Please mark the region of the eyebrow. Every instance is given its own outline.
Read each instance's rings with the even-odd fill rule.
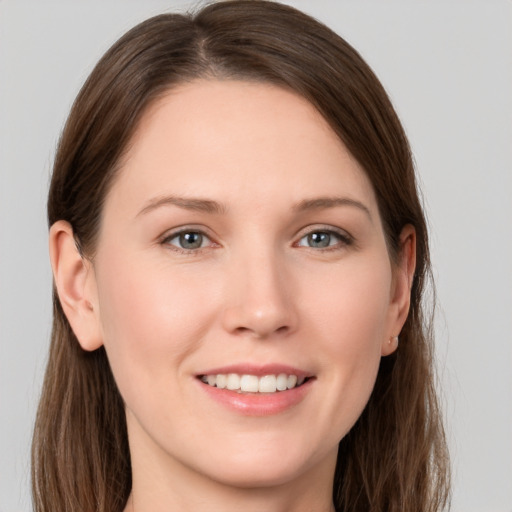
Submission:
[[[184,209],[202,212],[212,214],[221,214],[226,212],[226,208],[221,204],[215,201],[207,199],[182,197],[171,195],[166,196],[162,196],[151,199],[146,204],[137,214],[137,216],[143,215],[163,206],[173,205]]]
[[[167,196],[160,196],[149,200],[146,204],[137,214],[137,216],[143,215],[163,206],[175,206],[189,210],[212,214],[225,214],[228,208],[216,201],[208,199],[176,196],[172,195]],[[292,210],[298,213],[314,210],[326,209],[344,206],[348,206],[357,208],[367,214],[371,221],[373,220],[369,209],[362,202],[350,198],[340,197],[330,197],[326,196],[302,200],[293,206]]]
[[[301,201],[295,205],[293,209],[298,212],[310,211],[311,210],[335,208],[341,206],[348,206],[357,208],[367,214],[369,218],[373,221],[369,208],[359,201],[354,199],[343,197],[317,197],[319,198],[306,199]]]

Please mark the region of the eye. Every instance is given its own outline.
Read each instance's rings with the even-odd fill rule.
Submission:
[[[203,232],[192,230],[183,230],[168,236],[161,242],[163,243],[185,251],[194,251],[208,246],[212,244],[211,240]]]
[[[308,247],[317,249],[334,248],[340,246],[350,245],[351,241],[350,237],[334,231],[332,230],[317,230],[308,233],[300,239],[297,245],[301,247]]]

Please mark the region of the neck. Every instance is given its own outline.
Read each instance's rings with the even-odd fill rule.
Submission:
[[[262,489],[255,490],[231,489],[229,493],[221,497],[217,492],[210,499],[205,493],[190,490],[185,497],[186,490],[182,490],[179,495],[167,492],[147,495],[134,489],[128,501],[124,512],[216,512],[220,510],[224,512],[238,512],[242,509],[246,512],[291,512],[336,512],[330,496],[318,496],[314,493],[302,493],[298,495],[283,494]]]
[[[220,482],[199,473],[175,461],[170,462],[166,459],[165,464],[145,464],[132,455],[132,491],[124,512],[217,512],[221,510],[225,512],[262,512],[335,512],[332,500],[333,479],[336,456],[329,459],[288,481],[269,486],[253,487],[234,486],[224,482]]]
[[[271,490],[265,489],[231,489],[221,497],[218,492],[212,493],[204,493],[204,491],[181,489],[179,495],[168,488],[166,492],[147,494],[136,489],[132,491],[124,512],[216,512],[220,510],[224,512],[238,512],[242,509],[246,512],[293,512],[336,512],[330,495],[319,496],[315,493],[307,493],[293,494],[275,489]]]

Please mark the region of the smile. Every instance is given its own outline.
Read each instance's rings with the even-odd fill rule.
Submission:
[[[255,375],[245,374],[230,373],[226,374],[218,374],[200,375],[200,380],[212,387],[245,393],[273,393],[290,390],[300,386],[308,379],[304,377],[291,374],[287,374],[283,373],[266,375],[259,377]]]

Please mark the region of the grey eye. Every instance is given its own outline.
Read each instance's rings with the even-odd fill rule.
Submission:
[[[353,238],[345,232],[340,232],[329,229],[319,229],[311,231],[300,238],[300,239],[296,246],[318,249],[343,249],[353,244]]]
[[[201,233],[196,231],[184,231],[173,235],[165,241],[166,243],[185,250],[192,250],[201,248],[205,246],[209,239]]]
[[[186,233],[179,234],[179,242],[181,247],[187,249],[194,249],[198,248],[202,246],[203,238],[202,234],[195,232],[190,232]]]
[[[315,232],[307,235],[307,242],[310,247],[321,248],[327,247],[331,245],[331,237],[332,239],[331,233],[325,232]]]
[[[339,244],[341,240],[341,236],[336,233],[328,231],[314,231],[309,233],[301,238],[298,245],[304,247],[318,248],[320,249],[325,248]]]

